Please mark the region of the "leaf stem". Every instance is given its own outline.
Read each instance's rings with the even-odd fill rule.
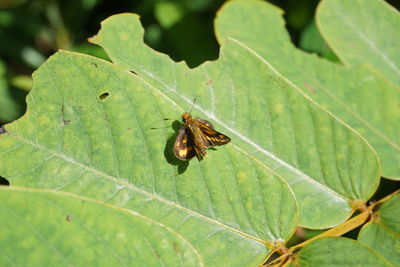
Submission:
[[[376,205],[383,203],[392,197],[400,192],[400,189],[394,192],[376,202],[373,203],[366,207],[362,209],[361,213],[347,221],[316,236],[305,241],[288,249],[292,252],[301,248],[315,240],[324,237],[335,237],[340,236],[364,224],[370,217]]]
[[[380,205],[385,202],[392,197],[400,192],[400,190],[396,190],[396,191],[383,198],[378,201],[374,202],[367,206],[365,205],[359,208],[360,214],[357,215],[349,220],[316,236],[294,246],[287,249],[281,248],[275,251],[283,254],[274,260],[273,260],[261,266],[284,266],[290,263],[295,257],[293,257],[301,248],[318,239],[325,237],[336,237],[341,236],[346,233],[362,225],[370,219],[375,207]]]

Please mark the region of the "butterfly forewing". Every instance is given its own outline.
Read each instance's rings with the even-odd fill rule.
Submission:
[[[204,134],[205,139],[207,140],[206,145],[206,147],[220,146],[228,143],[232,140],[229,137],[215,130],[212,126],[212,124],[205,120],[201,120],[197,119],[200,128]],[[207,124],[211,125],[210,128]]]
[[[212,129],[214,129],[214,127],[212,123],[206,120],[202,119],[195,119],[196,121],[201,123]]]

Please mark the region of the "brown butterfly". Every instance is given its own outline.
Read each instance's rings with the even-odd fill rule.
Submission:
[[[230,142],[231,140],[229,137],[223,134],[216,131],[211,123],[206,120],[202,119],[195,119],[191,116],[189,112],[185,112],[182,116],[183,124],[179,130],[174,144],[173,149],[175,156],[181,160],[189,160],[195,156],[196,156],[199,161],[207,156],[206,149],[216,146],[224,145]]]

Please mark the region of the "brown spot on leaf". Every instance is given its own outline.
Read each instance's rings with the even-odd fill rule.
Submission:
[[[179,253],[180,251],[180,249],[177,243],[175,242],[173,242],[173,246],[176,253]]]
[[[69,222],[73,220],[73,217],[69,215],[67,215],[65,219],[66,219],[67,222]]]
[[[309,84],[310,83],[305,82],[304,85],[304,86],[312,92],[315,93],[316,92],[316,88]]]
[[[154,250],[155,254],[157,258],[161,258],[161,257],[157,250]]]

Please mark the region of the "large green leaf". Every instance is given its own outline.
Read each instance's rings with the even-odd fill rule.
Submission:
[[[372,221],[364,226],[359,233],[358,240],[376,251],[386,258],[387,261],[392,263],[394,267],[399,264],[400,260],[400,216],[399,218],[400,210],[400,195],[397,195],[389,200],[380,207],[378,212],[375,213]]]
[[[152,220],[126,209],[67,193],[17,188],[8,188],[0,187],[0,226],[2,230],[0,242],[1,246],[0,261],[0,266],[204,266],[203,259],[188,241],[174,231]]]
[[[265,165],[282,175],[292,186],[300,203],[302,225],[317,228],[329,227],[345,220],[354,206],[361,201],[366,201],[376,189],[380,174],[378,161],[374,152],[359,135],[320,108],[289,81],[283,77],[253,49],[239,41],[232,39],[221,48],[221,57],[218,61],[204,64],[198,68],[190,70],[184,63],[175,63],[167,57],[148,48],[142,41],[142,30],[136,16],[128,15],[114,16],[105,21],[100,32],[92,41],[101,45],[115,63],[138,74],[141,78],[181,105],[189,107],[194,97],[198,99],[195,112],[201,116],[210,119],[233,138],[233,143],[246,151]],[[248,9],[253,18],[257,11]],[[254,9],[259,9],[255,4]]]
[[[325,238],[318,239],[301,249],[301,250],[296,257],[292,266],[298,266],[305,267],[309,266],[328,267],[326,266],[335,267],[349,266],[356,267],[368,267],[391,266],[385,259],[372,250],[358,242],[347,238],[334,238],[331,237]]]
[[[228,38],[238,40],[252,49],[263,58],[269,62],[282,74],[314,99],[363,135],[378,153],[381,159],[383,176],[400,179],[400,112],[398,112],[398,104],[400,100],[400,88],[388,81],[366,66],[344,67],[327,61],[301,51],[294,47],[285,28],[280,10],[267,3],[254,0],[247,1],[232,1],[226,4],[219,13],[216,22],[216,34],[221,44]],[[247,14],[252,13],[251,19]]]
[[[231,1],[226,4],[219,13],[215,23],[217,36],[221,44],[226,40],[237,40],[244,44],[276,68],[279,72],[313,98],[317,102],[326,107],[334,114],[362,134],[375,149],[381,158],[383,176],[392,178],[400,178],[400,140],[399,136],[400,116],[398,109],[398,104],[400,100],[399,88],[368,67],[364,66],[345,67],[327,61],[299,50],[291,43],[290,38],[284,26],[284,21],[281,16],[281,11],[269,4],[261,1],[251,0],[247,1]],[[377,177],[369,177],[372,184],[376,185]],[[304,220],[304,224],[308,225]]]
[[[155,130],[149,128],[161,126],[164,117],[178,117],[188,106],[185,101],[177,101],[168,97],[158,86],[153,86],[141,77],[110,63],[90,56],[68,52],[59,52],[48,60],[33,74],[34,86],[27,99],[28,110],[23,118],[5,127],[7,132],[0,136],[0,174],[8,179],[12,185],[53,189],[72,192],[78,195],[102,201],[139,213],[175,231],[184,238],[197,250],[205,265],[218,266],[253,266],[263,261],[272,248],[290,238],[297,223],[297,210],[293,193],[284,181],[237,144],[234,136],[232,143],[215,151],[210,151],[208,158],[200,162],[193,160],[189,164],[179,161],[172,156],[173,128]],[[237,65],[234,58],[224,57],[220,64],[229,67]],[[197,83],[199,78],[188,74],[186,91],[192,89],[189,85]],[[198,92],[199,96],[209,93],[206,88]],[[124,15],[120,17],[129,20],[133,15]],[[222,121],[215,120],[218,130]],[[152,55],[147,60],[156,60]],[[215,79],[216,84],[224,80]],[[199,101],[206,99],[199,97]]]
[[[351,1],[343,0],[323,0],[320,5],[317,14],[317,22],[322,34],[327,40],[332,48],[341,59],[347,64],[352,65],[356,65],[360,63],[366,63],[373,67],[390,80],[400,86],[400,56],[398,43],[400,43],[400,16],[397,10],[384,1],[378,0],[355,0]]]

